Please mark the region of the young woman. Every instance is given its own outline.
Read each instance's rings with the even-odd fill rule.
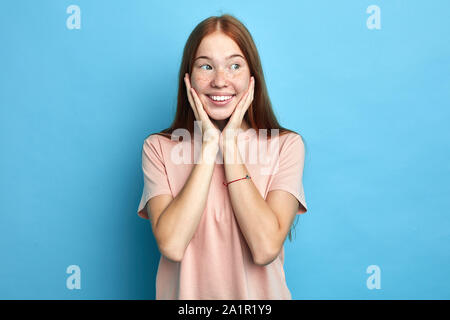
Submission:
[[[144,187],[137,215],[151,221],[151,227],[161,254],[156,281],[156,299],[292,299],[284,274],[284,242],[296,216],[307,211],[302,182],[305,149],[301,135],[280,126],[275,118],[267,92],[259,56],[251,35],[244,25],[230,14],[205,19],[193,30],[185,45],[179,76],[177,112],[171,127],[147,137],[143,143],[142,158]],[[254,156],[256,152],[243,152],[257,147],[261,156],[261,137],[265,138],[267,149],[272,150],[255,162],[242,155]],[[177,128],[189,133],[194,139],[171,140]],[[198,154],[190,151],[196,137],[195,132],[200,132],[201,147]],[[189,151],[188,162],[179,162],[179,144]]]

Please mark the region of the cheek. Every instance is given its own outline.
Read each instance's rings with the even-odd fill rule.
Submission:
[[[203,75],[199,74],[194,74],[192,80],[192,84],[195,89],[200,89],[206,87],[209,83],[210,82],[209,78]]]
[[[239,88],[238,86],[239,94],[241,95],[245,94],[248,89],[249,86],[248,83],[244,82],[240,82],[242,83],[239,83]]]
[[[248,88],[250,84],[250,76],[240,75],[235,79],[236,86],[241,93],[246,91]]]

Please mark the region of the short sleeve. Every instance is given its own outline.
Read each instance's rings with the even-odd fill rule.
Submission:
[[[269,192],[273,190],[283,190],[292,194],[301,204],[297,213],[298,214],[306,213],[308,209],[305,198],[302,180],[303,174],[305,151],[303,141],[300,135],[295,133],[288,133],[286,139],[281,147],[279,155],[279,163],[278,168],[273,177],[270,185],[268,191]]]
[[[141,198],[137,212],[140,217],[145,219],[149,219],[147,211],[145,210],[148,200],[155,196],[163,194],[172,194],[169,184],[165,165],[164,164],[164,159],[162,155],[162,150],[160,142],[157,135],[150,135],[144,142],[142,149],[142,167],[144,184]]]

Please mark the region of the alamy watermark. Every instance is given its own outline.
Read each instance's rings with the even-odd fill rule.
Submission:
[[[371,265],[367,267],[366,272],[366,273],[370,274],[366,281],[366,285],[368,289],[372,290],[373,289],[381,289],[381,270],[379,266],[377,265]]]
[[[79,266],[77,265],[71,265],[67,267],[66,272],[66,273],[71,275],[66,279],[66,288],[70,290],[77,289],[81,289],[81,270]]]
[[[81,10],[79,6],[77,5],[71,5],[67,7],[66,12],[67,14],[71,14],[66,20],[66,25],[67,29],[71,30],[74,29],[80,29],[81,27]]]
[[[381,10],[379,6],[375,5],[371,5],[367,7],[366,12],[366,13],[371,14],[367,19],[366,21],[366,25],[369,30],[374,30],[372,29],[380,30],[381,28]]]
[[[203,142],[203,138],[201,126],[201,121],[195,121],[194,130],[194,137],[191,137],[191,133],[186,129],[181,128],[175,129],[171,135],[171,141],[178,141],[178,145],[174,146],[171,152],[171,161],[175,164],[188,164],[213,161],[218,164],[240,164],[244,163],[258,165],[260,166],[261,175],[272,175],[278,171],[280,154],[279,129],[271,129],[270,140],[267,134],[268,129],[258,129],[258,133],[252,128],[245,131],[241,129],[228,131],[227,136],[236,137],[237,149],[233,148],[227,149],[225,156],[219,151],[215,159],[205,159],[202,153]],[[209,132],[205,132],[206,138]],[[192,155],[192,144],[194,153]],[[234,152],[239,152],[239,156]]]

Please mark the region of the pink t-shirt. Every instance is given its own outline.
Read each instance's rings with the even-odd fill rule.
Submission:
[[[156,280],[156,300],[183,299],[202,300],[206,299],[217,300],[231,299],[236,300],[293,299],[286,283],[284,271],[284,246],[275,260],[268,265],[260,266],[254,263],[250,250],[235,218],[227,187],[223,185],[225,174],[223,162],[219,151],[212,178],[206,205],[197,229],[185,251],[182,261],[174,262],[161,255]],[[241,155],[252,180],[242,180],[234,183],[254,183],[264,200],[269,192],[276,189],[284,190],[295,196],[300,203],[298,214],[305,213],[307,209],[303,188],[302,179],[304,160],[304,144],[299,134],[288,133],[266,141],[263,149],[254,130],[250,129],[239,133],[239,146]],[[201,148],[194,147],[194,139],[179,142],[154,134],[145,139],[142,151],[142,163],[144,182],[143,192],[138,208],[138,214],[141,218],[148,219],[146,208],[147,201],[152,197],[163,194],[170,194],[175,198],[185,184],[194,165],[194,154],[198,155]],[[258,149],[263,151],[255,152],[254,145],[259,145]]]

